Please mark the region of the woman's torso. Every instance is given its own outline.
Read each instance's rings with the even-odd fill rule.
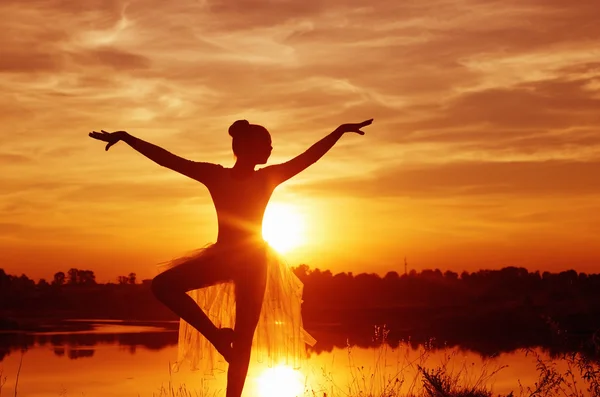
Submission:
[[[218,232],[217,243],[226,244],[242,244],[262,241],[262,222],[265,210],[274,189],[268,180],[265,173],[258,170],[242,177],[236,175],[232,168],[218,167],[216,173],[215,178],[211,178],[211,183],[206,184],[214,203],[218,220]]]

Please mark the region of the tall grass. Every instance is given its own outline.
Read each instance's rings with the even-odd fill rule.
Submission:
[[[307,389],[305,394],[312,396],[339,397],[489,397],[493,395],[487,388],[495,376],[505,365],[493,369],[488,361],[483,366],[477,369],[464,363],[458,363],[457,351],[446,350],[440,364],[430,369],[427,364],[434,350],[433,339],[419,349],[417,356],[411,358],[409,343],[401,343],[399,348],[393,351],[386,342],[389,331],[384,326],[375,330],[375,339],[381,342],[378,349],[374,351],[373,366],[357,365],[353,356],[353,348],[347,345],[348,367],[350,378],[348,385],[340,386],[336,381],[332,373],[322,369],[322,384]],[[391,359],[391,353],[396,353],[395,360]]]
[[[14,390],[14,396],[16,397],[17,395],[18,383],[23,361],[23,357],[24,353],[22,351],[21,355],[18,368],[16,375],[15,385]],[[0,369],[0,395],[1,397],[3,388],[7,381],[7,376],[3,376],[3,371],[4,370]]]
[[[493,385],[497,376],[507,365],[493,365],[485,360],[482,366],[476,367],[460,361],[456,350],[446,350],[441,363],[434,366],[427,365],[433,349],[433,340],[421,348],[416,358],[409,358],[409,343],[401,343],[395,363],[390,361],[390,348],[386,341],[388,332],[384,327],[376,330],[375,337],[381,340],[380,346],[375,352],[374,361],[371,367],[356,364],[352,354],[352,348],[348,345],[347,350],[350,375],[351,380],[347,385],[341,386],[337,383],[332,373],[322,368],[322,381],[320,385],[306,388],[305,395],[312,397],[493,397]],[[580,353],[570,353],[546,359],[532,349],[524,349],[526,355],[534,357],[538,378],[533,386],[523,386],[519,380],[515,379],[514,389],[506,395],[495,394],[499,397],[600,397],[600,363]]]
[[[549,359],[544,359],[536,352],[527,348],[526,353],[534,357],[536,363],[536,367],[539,376],[533,387],[525,387],[519,385],[520,396],[531,397],[551,397],[555,396],[574,397],[600,397],[600,364],[580,353],[566,353],[557,358]],[[566,363],[566,369],[562,371],[557,368],[559,362]]]
[[[0,396],[2,395],[2,391],[3,387],[5,384],[7,380],[7,377],[4,375],[2,370],[0,368]]]
[[[158,392],[153,393],[153,397],[215,397],[219,396],[219,391],[217,390],[210,391],[209,386],[201,378],[200,382],[201,390],[191,391],[184,385],[174,386],[172,380],[172,367],[173,366],[169,365],[169,380],[166,386],[162,384]]]

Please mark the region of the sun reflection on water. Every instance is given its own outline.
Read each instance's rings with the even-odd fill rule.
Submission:
[[[279,366],[268,368],[261,373],[257,379],[257,397],[293,397],[302,396],[304,393],[304,385],[302,373],[285,365],[279,365]]]

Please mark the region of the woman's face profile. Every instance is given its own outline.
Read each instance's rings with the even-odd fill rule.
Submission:
[[[254,144],[253,153],[256,164],[265,164],[270,156],[272,151],[272,141],[270,136],[267,132],[258,136],[257,137]]]

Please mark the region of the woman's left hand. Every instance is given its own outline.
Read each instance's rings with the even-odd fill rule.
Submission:
[[[343,124],[338,127],[337,130],[338,131],[343,133],[352,132],[356,133],[360,135],[364,135],[366,133],[360,129],[371,124],[373,120],[374,119],[370,119],[359,123],[353,123]]]
[[[93,138],[102,141],[107,142],[105,149],[108,152],[109,148],[124,138],[127,133],[126,131],[106,132],[108,131],[101,130],[101,132],[92,131],[88,135]]]

